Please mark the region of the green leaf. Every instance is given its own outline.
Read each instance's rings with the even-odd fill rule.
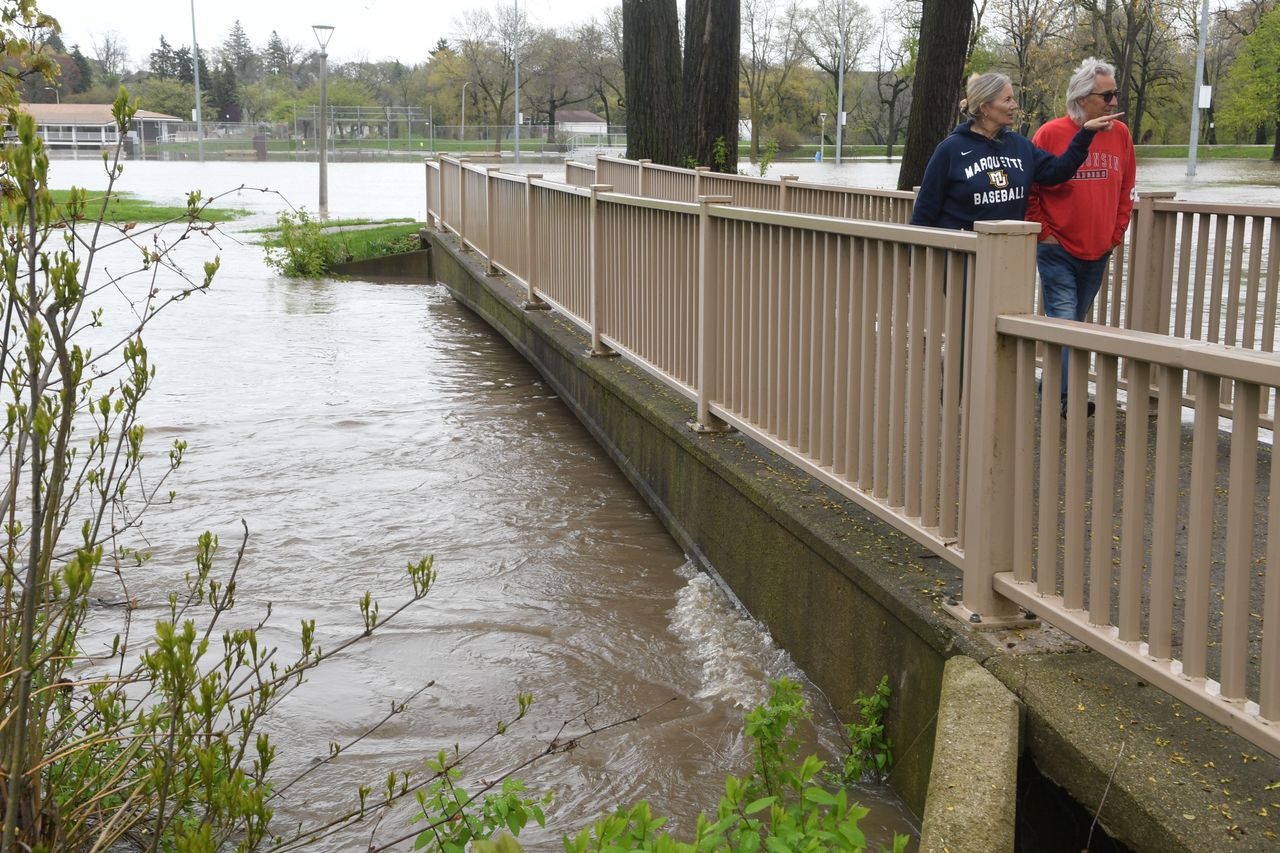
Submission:
[[[803,793],[804,800],[821,805],[829,806],[836,803],[836,797],[825,789],[818,787],[811,787],[805,789]]]
[[[775,795],[758,799],[748,804],[743,812],[748,815],[757,813],[773,805],[778,799]]]

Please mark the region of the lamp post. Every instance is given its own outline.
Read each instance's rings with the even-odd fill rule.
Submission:
[[[1209,24],[1209,0],[1203,0],[1196,58],[1196,68],[1194,82],[1192,89],[1192,100],[1188,163],[1186,171],[1186,176],[1195,177],[1197,168],[1197,151],[1200,123],[1201,98],[1204,76],[1207,31]]]
[[[520,23],[519,0],[515,0],[515,36],[513,48],[514,68],[514,106],[515,118],[514,141],[514,162],[519,164],[521,156],[520,147],[521,116],[520,105],[520,77],[519,54],[521,28]]]
[[[327,25],[313,25],[313,29],[320,48],[321,71],[320,76],[320,114],[318,138],[319,150],[319,186],[318,209],[320,219],[326,219],[328,214],[327,171],[327,47],[335,27]]]
[[[203,163],[204,159],[203,137],[204,139],[201,102],[200,67],[200,57],[196,35],[196,28],[194,4],[195,0],[190,1],[193,37],[192,54],[195,96],[195,118],[197,126],[197,137],[198,161]]]
[[[471,81],[465,81],[462,86],[461,105],[461,126],[459,138],[460,148],[465,142],[465,104],[466,106],[465,94],[467,86],[469,86]]]
[[[46,86],[44,90],[52,91],[55,95],[55,102],[60,104],[60,95],[58,89],[54,87]]]
[[[845,9],[845,0],[837,0],[838,6],[839,50],[837,92],[837,111],[835,116],[836,126],[836,141],[835,161],[838,166],[842,163],[843,141],[844,101],[844,85],[846,56]]]
[[[825,159],[825,125],[828,113],[824,112],[820,113],[821,126],[819,152],[819,161]]]

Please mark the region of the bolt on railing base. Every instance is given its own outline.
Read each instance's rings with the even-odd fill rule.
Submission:
[[[591,348],[586,351],[587,356],[593,358],[611,358],[620,356],[620,353],[607,347],[603,347],[599,349]]]
[[[712,418],[709,423],[703,423],[693,419],[686,422],[686,427],[695,433],[700,434],[719,434],[732,432],[736,430],[732,425],[718,419]]]
[[[984,631],[1036,628],[1041,627],[1041,622],[1031,611],[1021,610],[1020,615],[1007,617],[984,617],[968,608],[957,598],[951,597],[942,605],[948,613],[975,630]]]
[[[523,311],[539,311],[550,310],[551,307],[549,303],[541,300],[527,300],[520,304]]]

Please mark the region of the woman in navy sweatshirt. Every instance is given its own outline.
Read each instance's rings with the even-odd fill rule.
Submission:
[[[1124,114],[1111,114],[1086,122],[1060,157],[1034,146],[1027,138],[1009,130],[1018,108],[1009,76],[993,72],[970,77],[961,109],[970,118],[959,126],[936,148],[926,168],[911,217],[910,224],[972,231],[975,220],[1024,220],[1031,183],[1054,185],[1070,180],[1084,160],[1096,131],[1110,128],[1112,122]]]

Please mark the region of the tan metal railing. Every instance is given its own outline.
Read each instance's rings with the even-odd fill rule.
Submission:
[[[566,161],[565,166],[565,183],[571,186],[588,187],[596,182],[595,166],[571,161]]]
[[[1280,630],[1280,576],[1264,569],[1280,560],[1280,505],[1258,497],[1280,487],[1280,468],[1272,467],[1271,448],[1259,446],[1259,404],[1280,385],[1280,356],[1153,334],[1030,316],[1000,316],[996,325],[1010,400],[995,416],[1011,422],[996,428],[1012,438],[1013,462],[1001,477],[1009,494],[1012,547],[1008,573],[994,574],[995,589],[1276,754],[1280,744]],[[1036,402],[1036,346],[1046,344],[1045,371],[1056,376],[1062,345],[1071,346],[1068,411],[1081,414],[1061,419],[1055,394]],[[1095,425],[1089,430],[1083,415],[1087,392],[1083,369],[1092,354],[1097,366]],[[1218,427],[1219,391],[1230,386],[1235,402],[1229,448]],[[1185,428],[1180,390],[1187,381],[1198,390],[1192,428]],[[1148,394],[1121,394],[1121,365],[1125,364],[1132,387],[1160,389],[1154,408]]]
[[[445,162],[438,163],[440,194],[427,200],[451,231],[477,215],[461,209],[450,222],[448,170],[461,169],[457,186],[485,185],[488,191],[463,195],[465,203],[484,205],[496,265],[526,285],[530,307],[549,302],[591,335],[592,353],[620,352],[694,402],[699,428],[736,427],[959,567],[963,573],[963,609],[996,625],[1023,605],[1275,754],[1280,750],[1280,574],[1261,577],[1255,567],[1280,561],[1280,505],[1257,498],[1280,485],[1269,451],[1258,446],[1262,404],[1280,385],[1280,355],[1159,334],[1046,319],[1033,314],[1036,224],[1018,222],[978,223],[971,233],[736,207],[729,196],[702,196],[697,204],[638,197],[603,183],[584,188]],[[1065,436],[1056,393],[1037,402],[1036,366],[1057,377],[1065,345],[1072,359]],[[1090,430],[1084,414],[1090,363],[1095,363],[1097,422]],[[1222,400],[1232,400],[1231,450],[1218,447]],[[1194,428],[1183,428],[1181,388],[1189,381],[1196,401]],[[1153,444],[1147,419],[1153,399],[1157,408]],[[1259,259],[1260,282],[1273,282]]]
[[[588,186],[595,181],[614,186],[618,192],[652,198],[691,202],[704,195],[727,195],[733,205],[765,210],[787,211],[904,224],[909,221],[915,197],[915,192],[838,186],[799,182],[794,175],[774,179],[711,172],[705,166],[693,169],[656,165],[647,160],[635,160],[599,155],[594,168],[584,164],[566,164],[566,183],[577,186]]]

